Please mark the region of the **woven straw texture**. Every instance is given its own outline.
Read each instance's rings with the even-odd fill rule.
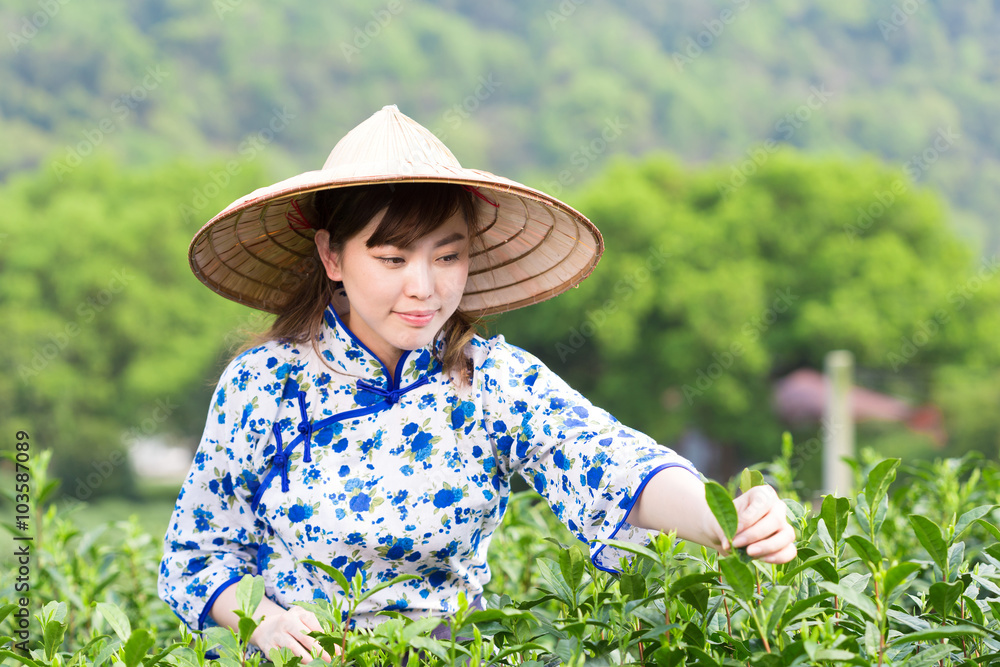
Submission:
[[[488,202],[477,198],[481,219],[486,222],[470,264],[470,271],[460,309],[479,316],[507,311],[548,299],[579,283],[592,271],[604,249],[598,228],[573,208],[539,191],[488,172],[464,168],[436,136],[391,105],[384,108],[348,133],[335,147],[323,167],[255,191],[230,205],[198,231],[190,244],[189,259],[194,274],[212,290],[228,298],[261,310],[279,314],[302,278],[321,267],[314,257],[313,230],[307,225],[313,191],[377,183],[442,182],[474,186]]]

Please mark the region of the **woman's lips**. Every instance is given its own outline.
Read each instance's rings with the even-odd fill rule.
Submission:
[[[400,316],[402,320],[408,324],[416,326],[423,326],[429,323],[434,317],[437,311],[412,311],[407,313],[399,312],[395,313]]]

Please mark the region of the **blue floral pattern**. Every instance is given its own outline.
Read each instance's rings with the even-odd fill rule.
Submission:
[[[352,335],[332,306],[327,308],[317,356],[311,346],[271,341],[235,358],[220,377],[197,454],[179,495],[166,535],[158,593],[192,629],[214,624],[208,612],[219,593],[247,573],[263,575],[267,595],[281,606],[344,594],[331,577],[302,561],[311,559],[331,564],[351,580],[358,573],[368,587],[406,573],[421,577],[387,588],[365,601],[352,621],[363,627],[379,623],[378,610],[393,609],[413,616],[446,615],[455,610],[460,590],[473,601],[491,579],[486,552],[507,506],[512,475],[519,474],[545,498],[559,519],[586,544],[597,567],[613,572],[624,553],[596,542],[605,539],[647,542],[650,534],[624,521],[646,481],[662,468],[680,466],[698,475],[689,462],[590,403],[531,355],[500,337],[474,339],[470,351],[475,371],[472,387],[460,387],[443,373],[435,354],[443,343],[441,336],[429,346],[404,353],[392,378],[379,360]]]

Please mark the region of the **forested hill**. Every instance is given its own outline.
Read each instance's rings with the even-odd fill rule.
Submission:
[[[485,2],[465,0],[310,3],[284,0],[6,0],[0,10],[5,41],[0,56],[0,178],[43,164],[59,172],[103,152],[129,164],[153,164],[169,159],[258,161],[277,178],[320,166],[337,137],[388,102],[440,134],[464,164],[500,172],[557,192],[584,183],[609,154],[669,150],[688,162],[733,162],[735,182],[784,142],[812,152],[874,153],[902,166],[914,180],[944,191],[959,232],[992,251],[1000,245],[1000,136],[997,111],[1000,107],[1000,13],[993,2],[790,0],[762,3],[745,0]]]

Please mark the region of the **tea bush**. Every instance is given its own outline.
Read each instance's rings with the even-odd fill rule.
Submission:
[[[339,571],[318,562],[349,594],[334,601],[302,604],[316,613],[324,630],[313,634],[338,664],[353,665],[750,665],[767,667],[801,665],[982,665],[1000,663],[1000,481],[996,464],[969,457],[903,465],[896,459],[855,462],[857,494],[851,497],[824,496],[814,507],[801,503],[793,477],[792,446],[786,436],[782,457],[758,471],[745,471],[726,488],[711,482],[707,487],[708,502],[728,534],[735,529],[732,494],[768,480],[785,499],[798,534],[799,557],[784,565],[765,565],[737,553],[724,555],[662,535],[647,548],[614,542],[634,555],[617,577],[595,570],[583,545],[573,540],[532,493],[513,497],[506,523],[490,550],[494,576],[485,610],[473,609],[462,599],[458,613],[447,621],[452,639],[432,638],[438,619],[410,620],[392,611],[375,630],[344,631],[343,621],[372,590],[363,589],[360,577],[348,582]],[[32,470],[36,518],[31,598],[34,615],[28,640],[20,637],[13,572],[4,576],[0,585],[0,664],[45,666],[258,666],[267,660],[247,642],[256,625],[250,614],[264,593],[260,577],[247,577],[236,586],[241,618],[238,632],[216,627],[192,635],[156,596],[155,587],[161,544],[129,522],[120,522],[82,533],[50,503],[56,486],[45,478],[47,455],[41,455]],[[269,656],[277,667],[293,667],[301,662],[284,649]]]

